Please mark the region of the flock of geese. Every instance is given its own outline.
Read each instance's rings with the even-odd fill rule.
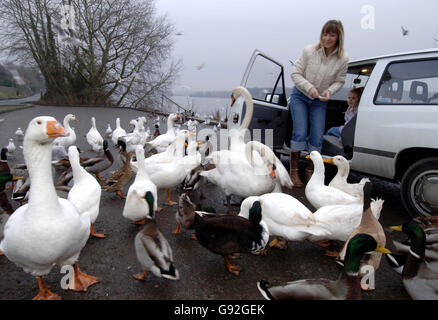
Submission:
[[[135,129],[129,134],[121,127],[119,117],[113,132],[109,124],[104,139],[96,128],[96,118],[91,119],[92,125],[86,136],[90,149],[99,154],[93,158],[80,158],[80,151],[76,146],[76,135],[69,121],[78,121],[73,114],[66,115],[62,127],[54,117],[40,116],[31,120],[25,132],[17,132],[23,139],[24,164],[10,168],[7,159],[15,150],[6,147],[1,150],[0,175],[0,195],[1,207],[8,218],[2,227],[0,250],[11,261],[38,279],[39,293],[34,299],[61,299],[43,281],[42,277],[50,273],[53,266],[73,265],[74,275],[68,286],[69,290],[83,291],[100,281],[97,277],[88,275],[81,271],[78,264],[80,254],[90,236],[105,238],[104,234],[95,232],[93,224],[98,217],[102,191],[113,192],[124,201],[123,217],[144,227],[135,237],[134,246],[142,272],[132,276],[138,280],[145,280],[148,272],[158,277],[176,280],[180,278],[169,243],[161,232],[154,215],[161,210],[158,204],[158,189],[169,190],[165,205],[177,205],[175,217],[177,225],[173,233],[180,234],[182,229],[194,229],[192,237],[209,250],[222,256],[227,270],[238,277],[242,268],[230,262],[238,253],[266,254],[269,247],[287,248],[289,241],[311,241],[327,247],[331,239],[345,242],[340,252],[326,251],[342,268],[337,280],[302,280],[272,285],[266,280],[259,281],[256,285],[265,299],[361,299],[361,290],[374,290],[372,286],[360,281],[366,266],[377,272],[383,254],[387,254],[389,264],[402,274],[403,283],[409,295],[414,299],[438,299],[438,279],[437,248],[438,228],[421,220],[408,222],[392,229],[404,232],[410,238],[404,243],[393,241],[399,253],[391,253],[386,248],[386,235],[379,221],[384,200],[371,198],[372,183],[366,177],[356,184],[348,183],[349,162],[341,156],[325,159],[315,150],[308,155],[314,165],[314,172],[305,189],[305,197],[315,209],[314,213],[297,199],[281,190],[294,187],[287,170],[269,147],[257,141],[243,141],[252,116],[253,106],[251,95],[244,87],[238,87],[233,90],[233,103],[238,99],[245,99],[247,111],[239,129],[229,131],[229,149],[213,151],[208,137],[202,142],[196,141],[196,123],[189,121],[186,129],[175,129],[175,123],[181,117],[177,114],[169,114],[166,134],[160,134],[158,129],[153,135],[145,129],[146,117],[130,120]],[[204,178],[219,186],[226,194],[228,213],[216,213],[215,209],[194,201],[197,191],[203,198],[202,187]],[[101,173],[116,163],[108,147],[108,140],[119,148],[120,167],[105,179]],[[328,186],[324,184],[324,162],[336,165],[339,171]],[[12,197],[23,204],[14,211],[4,191],[9,181],[14,183]],[[231,213],[230,206],[231,194],[244,198],[238,215]],[[183,185],[183,190],[176,203],[170,199],[170,189]],[[68,192],[67,198],[58,197],[57,190]],[[136,175],[125,196],[122,190]],[[53,181],[55,170],[61,170],[59,180]]]

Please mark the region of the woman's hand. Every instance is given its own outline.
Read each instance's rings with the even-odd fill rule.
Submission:
[[[316,99],[320,97],[318,90],[314,87],[313,87],[309,90],[309,94],[312,99]]]
[[[329,90],[325,90],[321,95],[322,96],[317,97],[322,101],[328,101],[330,99],[331,95],[330,91]]]

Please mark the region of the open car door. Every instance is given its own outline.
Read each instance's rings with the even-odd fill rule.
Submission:
[[[253,113],[249,128],[251,135],[251,139],[258,140],[271,147],[278,152],[283,146],[284,142],[290,141],[291,131],[291,118],[286,96],[284,80],[284,69],[282,65],[259,50],[255,50],[249,62],[242,80],[241,85],[247,89],[252,95],[254,108]],[[238,99],[230,109],[228,113],[228,129],[238,128],[242,122],[246,111],[246,106],[243,99]]]

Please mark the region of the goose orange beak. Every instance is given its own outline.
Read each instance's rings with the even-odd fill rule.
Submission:
[[[56,121],[47,121],[46,127],[46,131],[49,138],[53,138],[60,137],[68,136],[68,134],[66,134],[64,128]]]
[[[331,158],[327,158],[322,160],[324,161],[322,162],[326,163],[333,164],[333,159]]]
[[[274,179],[276,178],[276,174],[275,171],[272,166],[267,167],[270,169],[270,176],[273,180]]]

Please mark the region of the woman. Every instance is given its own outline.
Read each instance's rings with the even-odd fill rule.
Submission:
[[[299,179],[298,166],[301,151],[306,149],[310,152],[314,150],[321,152],[325,121],[327,101],[344,85],[349,58],[344,49],[344,33],[342,23],[338,20],[328,20],[322,28],[319,44],[311,45],[304,48],[302,53],[296,64],[291,76],[295,86],[291,95],[290,107],[293,123],[293,128],[291,144],[291,155],[290,176],[295,187],[304,187],[303,182]],[[309,180],[313,172],[313,163],[309,159],[306,169],[306,180]],[[308,126],[310,122],[310,136],[307,138]]]
[[[345,121],[344,125],[330,128],[327,132],[326,135],[336,136],[336,137],[340,138],[344,127],[354,116],[357,112],[360,99],[363,90],[363,86],[359,88],[352,88],[349,92],[347,98],[348,107],[345,113],[344,119]]]

